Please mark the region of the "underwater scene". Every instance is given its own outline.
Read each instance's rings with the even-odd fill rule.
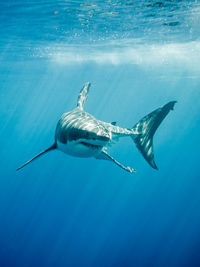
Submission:
[[[134,0],[71,1],[63,0],[0,0],[0,175],[0,266],[38,267],[43,266],[82,267],[200,267],[200,66],[200,1],[172,0]],[[26,162],[52,145],[51,150],[21,169],[16,170]],[[80,110],[63,119],[63,125],[57,125],[63,113]]]

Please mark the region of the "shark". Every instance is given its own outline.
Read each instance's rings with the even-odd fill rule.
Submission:
[[[56,127],[55,134],[54,143],[49,147],[32,158],[17,169],[18,171],[36,159],[50,151],[57,149],[69,155],[76,157],[88,158],[91,157],[102,160],[107,160],[113,162],[121,168],[130,173],[135,173],[136,171],[133,167],[126,166],[118,161],[108,153],[107,148],[118,141],[120,137],[124,137],[128,136],[132,139],[136,146],[143,156],[144,158],[151,167],[157,170],[158,168],[155,162],[153,147],[153,137],[158,127],[170,111],[174,109],[174,106],[177,101],[171,101],[164,105],[164,106],[157,109],[145,116],[140,120],[131,128],[124,128],[120,127],[114,122],[109,123],[99,120],[89,113],[84,110],[84,106],[87,99],[91,83],[85,83],[78,96],[77,105],[73,110],[63,114],[59,120]]]

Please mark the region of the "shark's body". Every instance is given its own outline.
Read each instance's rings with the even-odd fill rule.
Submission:
[[[153,168],[157,169],[154,159],[153,148],[153,136],[156,130],[162,121],[173,107],[176,101],[172,101],[160,108],[150,113],[141,120],[131,129],[118,127],[115,122],[111,123],[107,123],[99,120],[90,114],[84,111],[84,105],[87,98],[90,86],[89,82],[84,85],[78,97],[77,107],[73,110],[62,115],[57,125],[55,135],[55,143],[49,148],[45,150],[33,158],[17,169],[19,170],[38,157],[47,152],[54,149],[58,149],[67,154],[78,157],[93,157],[100,159],[108,160],[112,161],[125,170],[131,172],[136,172],[133,168],[123,165],[109,155],[106,149],[112,142],[118,140],[119,137],[130,136],[134,141],[146,160]]]

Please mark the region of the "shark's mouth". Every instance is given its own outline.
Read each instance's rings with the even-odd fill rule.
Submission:
[[[95,149],[100,149],[103,147],[99,145],[96,145],[82,141],[80,142],[79,143],[90,148]]]

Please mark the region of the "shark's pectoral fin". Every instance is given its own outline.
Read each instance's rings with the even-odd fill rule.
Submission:
[[[135,173],[136,171],[136,170],[128,166],[125,166],[116,160],[110,155],[109,155],[107,151],[103,150],[102,151],[98,156],[96,156],[97,159],[108,160],[113,162],[123,169],[131,173]]]
[[[29,160],[21,166],[16,169],[16,171],[17,171],[23,168],[37,158],[50,151],[56,149],[56,143],[54,143],[54,144],[45,150],[41,152],[35,156],[31,159]]]
[[[104,160],[110,160],[110,158],[108,158],[108,157],[104,151],[101,152],[101,153],[94,157],[97,159]]]

